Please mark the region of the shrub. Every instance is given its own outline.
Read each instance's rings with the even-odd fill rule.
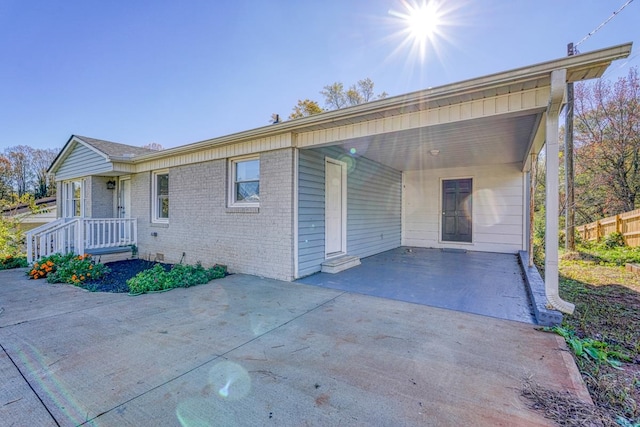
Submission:
[[[625,247],[625,242],[622,233],[618,232],[614,232],[609,234],[603,239],[602,244],[604,247],[612,249],[618,247]]]
[[[26,273],[30,278],[35,279],[45,278],[52,274],[56,271],[59,266],[69,261],[73,256],[73,254],[62,255],[60,254],[54,254],[47,257],[44,257],[37,261],[32,264],[31,269]]]
[[[187,287],[207,283],[212,280],[218,278],[223,278],[226,274],[226,267],[219,265],[206,269],[199,263],[194,266],[178,264],[174,265],[172,269],[167,272],[161,264],[157,264],[152,268],[141,272],[127,281],[130,293],[135,294],[165,290],[180,287]]]
[[[78,285],[88,280],[93,280],[101,278],[110,271],[108,267],[100,263],[95,263],[92,259],[90,255],[80,255],[78,256],[73,256],[66,262],[60,264],[54,273],[49,275],[47,279],[49,283],[66,283]]]
[[[167,281],[166,273],[161,264],[156,264],[153,268],[140,272],[132,278],[127,280],[127,284],[129,288],[130,293],[135,294],[154,291],[158,291],[166,289]]]
[[[94,262],[90,255],[75,255],[70,253],[65,255],[56,254],[46,257],[35,263],[27,274],[33,279],[46,278],[49,283],[66,283],[78,285],[88,280],[99,279],[109,272],[109,268],[102,264]]]
[[[0,270],[19,268],[23,268],[28,266],[26,257],[21,255],[17,256],[10,255],[6,255],[0,259]]]

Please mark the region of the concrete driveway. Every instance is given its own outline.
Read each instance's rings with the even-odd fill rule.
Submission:
[[[0,425],[72,426],[77,425],[123,426],[308,425],[409,425],[546,426],[554,424],[529,409],[520,392],[524,378],[529,378],[547,388],[566,391],[585,400],[590,400],[570,355],[559,336],[536,331],[533,325],[313,286],[235,275],[193,288],[135,297],[120,294],[90,293],[74,287],[26,280],[21,271],[0,271]]]

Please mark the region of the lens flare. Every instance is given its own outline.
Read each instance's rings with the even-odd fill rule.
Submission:
[[[238,400],[243,398],[248,395],[251,389],[251,380],[247,371],[241,366],[235,363],[229,361],[225,361],[217,364],[210,369],[209,376],[209,380],[213,387],[217,392],[220,397],[229,400]]]

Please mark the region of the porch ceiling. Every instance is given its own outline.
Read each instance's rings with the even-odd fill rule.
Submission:
[[[355,153],[398,170],[403,171],[516,163],[525,163],[529,146],[535,135],[542,112],[515,116],[495,116],[472,120],[428,126],[344,140],[337,144],[347,152]],[[432,150],[439,150],[437,155],[430,154]]]

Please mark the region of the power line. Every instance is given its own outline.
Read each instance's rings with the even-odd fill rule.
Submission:
[[[577,43],[573,46],[574,51],[573,52],[574,54],[579,53],[577,49],[578,46],[598,31],[603,27],[617,15],[628,5],[634,1],[632,0],[627,0],[622,6],[609,17],[593,30],[584,37]]]

